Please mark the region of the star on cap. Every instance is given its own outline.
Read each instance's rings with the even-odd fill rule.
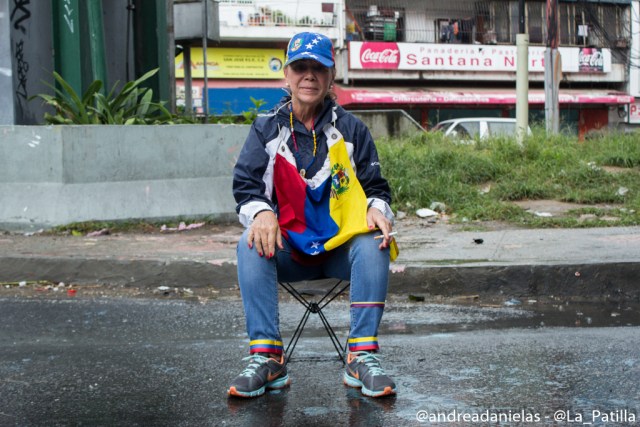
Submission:
[[[310,43],[306,45],[306,47],[308,50],[313,49],[314,45]]]

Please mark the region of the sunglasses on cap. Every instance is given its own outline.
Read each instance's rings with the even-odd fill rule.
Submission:
[[[301,60],[299,61],[292,62],[289,66],[294,72],[299,74],[304,73],[310,71],[317,73],[325,73],[329,69],[317,61],[305,61]]]

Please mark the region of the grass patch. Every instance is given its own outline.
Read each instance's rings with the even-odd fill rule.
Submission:
[[[154,223],[140,220],[142,221],[124,221],[102,222],[98,221],[76,222],[54,227],[44,232],[47,234],[59,234],[82,235],[92,232],[104,229],[107,229],[111,232],[153,232],[159,230],[161,224]]]
[[[472,221],[500,221],[532,227],[584,227],[640,224],[640,139],[638,134],[612,134],[582,142],[573,137],[561,134],[547,137],[543,130],[537,130],[520,145],[512,140],[505,138],[477,142],[473,144],[457,144],[437,133],[428,133],[400,139],[384,139],[377,142],[384,175],[389,181],[392,189],[393,209],[411,213],[434,202],[443,202],[453,222]],[[582,222],[580,210],[569,211],[561,217],[537,217],[510,202],[525,200],[553,200],[584,204],[596,218]],[[615,205],[615,210],[588,207],[601,204]],[[606,167],[616,167],[616,172],[607,171]]]
[[[132,221],[128,220],[104,222],[97,221],[77,222],[59,226],[49,229],[43,234],[83,236],[89,233],[105,229],[110,233],[156,233],[161,231],[162,226],[169,228],[177,228],[182,221],[187,225],[195,223],[204,223],[203,226],[219,225],[225,225],[228,221],[214,218],[193,219],[177,218],[171,218],[170,220],[162,221],[154,221],[138,220]]]

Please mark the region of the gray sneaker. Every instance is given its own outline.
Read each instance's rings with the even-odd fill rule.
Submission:
[[[396,386],[392,379],[386,374],[380,365],[379,357],[375,352],[360,351],[347,354],[347,366],[343,378],[345,385],[352,387],[361,388],[361,393],[366,396],[373,397],[378,397],[396,395]]]
[[[245,370],[233,380],[228,390],[228,396],[249,397],[255,397],[260,396],[265,393],[266,389],[277,389],[286,387],[291,384],[284,361],[284,355],[278,360],[259,353],[257,353],[243,359],[250,361]]]

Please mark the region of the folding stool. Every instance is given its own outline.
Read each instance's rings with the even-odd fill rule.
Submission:
[[[309,318],[310,314],[317,314],[331,340],[340,360],[345,364],[343,353],[346,352],[347,345],[345,341],[344,349],[340,347],[340,342],[322,310],[332,301],[346,291],[350,287],[350,282],[342,280],[336,279],[337,281],[333,286],[316,301],[305,297],[306,292],[297,290],[290,282],[278,281],[279,285],[283,287],[286,291],[305,307],[305,311],[285,351],[285,364],[291,359],[293,352]]]

